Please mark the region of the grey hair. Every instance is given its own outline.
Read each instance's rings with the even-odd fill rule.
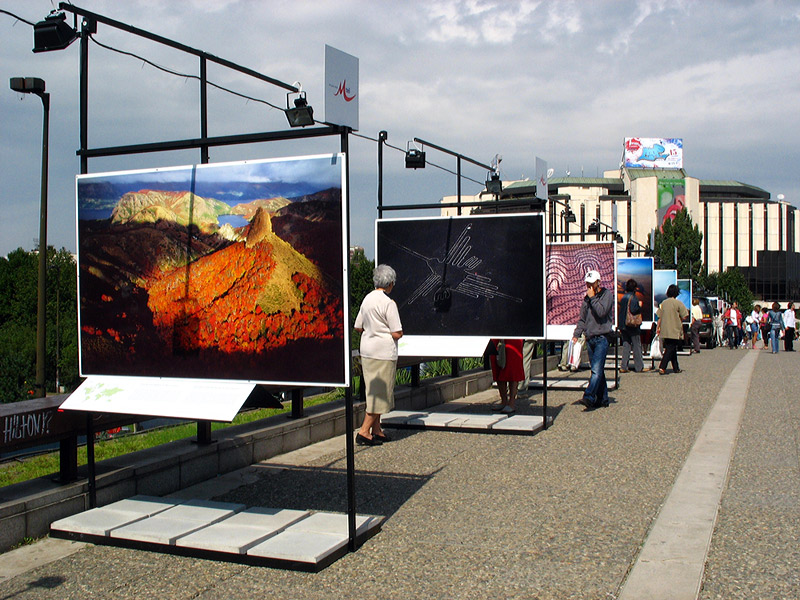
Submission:
[[[373,270],[373,283],[376,288],[385,288],[396,282],[396,271],[391,267],[384,264],[380,264]]]

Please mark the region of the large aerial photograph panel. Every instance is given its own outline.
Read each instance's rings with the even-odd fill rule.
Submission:
[[[347,312],[345,288],[344,155],[328,155],[85,175],[77,177],[80,357],[81,374],[244,380],[265,383],[346,385]]]
[[[541,214],[509,215],[378,220],[376,227],[377,261],[393,267],[397,273],[397,282],[391,296],[397,303],[405,334],[425,336],[479,336],[531,338],[544,336],[545,303],[544,282],[544,224]]]

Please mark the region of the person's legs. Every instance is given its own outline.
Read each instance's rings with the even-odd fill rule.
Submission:
[[[621,356],[620,369],[626,371],[628,370],[630,354],[632,347],[632,337],[627,327],[623,327],[621,330],[622,344],[622,352]]]
[[[380,414],[366,413],[361,427],[358,432],[361,436],[368,439],[372,439],[372,434],[373,428],[376,422],[380,423],[379,422],[380,418]]]
[[[605,336],[597,336],[592,338],[587,338],[586,343],[588,348],[591,370],[591,374],[589,382],[584,392],[583,397],[585,401],[596,406],[607,401],[607,388],[604,371],[607,352],[609,343]]]
[[[779,330],[774,328],[770,330],[771,348],[773,353],[778,353],[779,349]]]
[[[694,352],[700,352],[700,336],[699,338],[701,321],[696,320],[691,326],[691,336],[692,344]]]
[[[671,362],[675,369],[678,340],[666,338],[663,339],[664,347],[663,355],[659,365],[659,370],[664,371]]]
[[[508,384],[509,388],[508,395],[508,406],[513,410],[515,410],[518,386],[518,382],[514,381]]]
[[[786,327],[784,334],[784,351],[793,351],[793,343],[795,332],[795,328]]]
[[[498,381],[497,384],[502,406],[508,405],[508,382],[504,381]]]
[[[634,365],[634,370],[637,372],[642,372],[644,368],[643,355],[641,340],[641,336],[638,332],[630,336],[631,337]]]
[[[530,378],[530,372],[531,364],[537,341],[530,339],[525,339],[523,343],[522,357],[524,373],[524,379],[520,382],[518,388],[524,392],[528,389]]]

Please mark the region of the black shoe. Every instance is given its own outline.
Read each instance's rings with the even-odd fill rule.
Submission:
[[[584,412],[587,412],[592,411],[598,408],[597,404],[591,401],[586,398],[581,398],[580,403],[584,405],[585,407]]]
[[[362,446],[377,446],[382,445],[382,442],[374,437],[372,439],[364,437],[360,433],[356,435],[356,441],[357,445]]]
[[[373,434],[373,440],[378,440],[381,444],[392,441],[391,440],[391,438],[390,438],[384,434],[376,435],[378,434]]]

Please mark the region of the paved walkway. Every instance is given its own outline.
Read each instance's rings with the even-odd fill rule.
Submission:
[[[745,401],[736,446],[727,441],[730,467],[716,492],[718,513],[700,586],[699,598],[796,598],[800,589],[800,518],[800,405],[795,384],[800,355],[719,349],[680,359],[684,374],[625,374],[609,408],[585,413],[576,392],[548,391],[553,427],[532,437],[425,431],[394,431],[395,441],[378,448],[359,448],[356,455],[358,512],[388,516],[384,530],[358,550],[315,575],[87,545],[70,555],[1,579],[12,554],[0,555],[0,599],[116,598],[213,599],[278,597],[319,599],[338,598],[617,598],[658,531],[658,523],[700,436],[726,384],[739,387]],[[345,511],[344,438],[338,438],[201,485],[188,493],[251,505]],[[533,392],[518,405],[521,413],[541,414],[541,392]],[[470,397],[472,411],[486,411],[497,394],[490,391]],[[54,539],[15,552],[31,552]]]

